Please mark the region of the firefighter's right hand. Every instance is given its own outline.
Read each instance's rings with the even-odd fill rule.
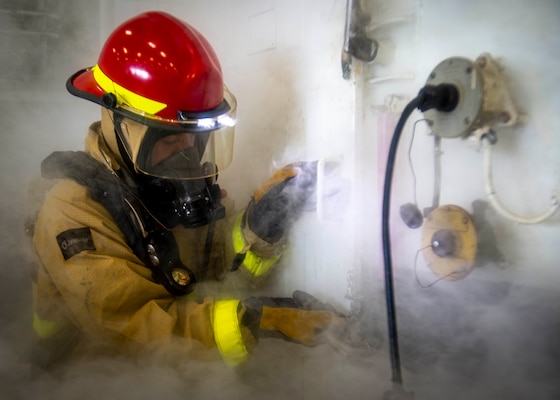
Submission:
[[[292,298],[262,297],[252,297],[242,302],[246,309],[243,322],[253,333],[257,338],[272,337],[278,338],[308,346],[315,346],[326,342],[329,333],[343,331],[347,321],[346,317],[335,310],[332,306],[322,303],[309,294],[299,291],[295,291]]]

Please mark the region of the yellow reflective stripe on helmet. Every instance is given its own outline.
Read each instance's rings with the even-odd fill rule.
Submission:
[[[249,355],[242,336],[238,318],[238,310],[239,300],[223,300],[214,302],[213,321],[213,325],[215,340],[218,348],[222,357],[227,364],[231,366],[235,366],[247,360]]]
[[[258,256],[250,250],[248,245],[244,238],[242,231],[242,220],[244,215],[242,212],[237,218],[235,222],[232,234],[234,251],[239,254],[245,254],[242,264],[249,273],[255,277],[261,276],[267,273],[270,269],[279,259],[280,255],[265,259]]]
[[[116,95],[118,104],[122,104],[123,103],[133,108],[152,115],[158,114],[157,113],[167,107],[167,104],[150,99],[137,94],[125,88],[114,82],[96,65],[92,69],[94,78],[99,85],[107,92],[112,93]]]
[[[62,327],[62,325],[58,323],[41,319],[35,312],[33,323],[33,328],[38,337],[42,339],[46,339],[56,334]]]

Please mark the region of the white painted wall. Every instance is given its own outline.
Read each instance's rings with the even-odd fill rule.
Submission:
[[[560,78],[558,54],[560,47],[560,3],[556,1],[392,1],[373,0],[370,4],[375,16],[372,36],[390,43],[394,52],[394,59],[386,65],[369,64],[364,70],[363,131],[357,133],[358,140],[375,153],[357,149],[356,165],[364,178],[371,176],[375,182],[364,187],[363,210],[367,212],[367,199],[377,199],[367,219],[375,224],[361,229],[373,249],[364,246],[361,291],[366,304],[379,310],[372,313],[372,329],[376,329],[385,304],[379,297],[383,294],[381,251],[379,244],[381,172],[394,126],[405,103],[416,96],[433,68],[444,59],[457,56],[475,59],[482,53],[489,52],[500,61],[515,104],[526,117],[525,124],[510,128],[497,128],[498,140],[494,153],[494,178],[498,195],[507,207],[520,215],[535,215],[549,208],[551,194],[560,188],[560,122],[556,116],[560,97],[555,87]],[[421,231],[407,228],[398,215],[399,205],[414,200],[412,175],[407,158],[414,122],[423,117],[419,112],[410,118],[401,140],[395,174],[391,221],[393,266],[397,280],[396,297],[402,359],[405,366],[405,381],[426,398],[463,398],[513,398],[534,397],[553,398],[559,394],[552,373],[558,368],[557,336],[559,323],[555,307],[560,279],[558,264],[560,231],[560,213],[540,225],[520,225],[496,215],[488,216],[495,230],[498,245],[511,264],[503,270],[491,265],[475,269],[465,280],[454,282],[443,281],[428,289],[419,288],[415,274],[425,285],[437,280],[420,257],[415,264],[415,257],[421,246]],[[473,199],[485,198],[481,153],[460,139],[444,139],[443,143],[441,204],[456,204],[470,211]],[[433,140],[423,123],[418,124],[412,154],[417,180],[417,194],[420,207],[431,206],[433,178]]]
[[[556,54],[560,47],[558,16],[560,12],[560,2],[546,0],[529,3],[521,1],[466,2],[438,0],[386,2],[374,0],[371,6],[377,21],[401,21],[374,29],[371,36],[389,40],[394,48],[395,58],[387,65],[368,65],[365,74],[366,97],[365,102],[366,127],[363,133],[376,135],[378,156],[382,159],[397,116],[386,107],[387,100],[403,95],[408,101],[416,95],[435,66],[448,57],[463,57],[475,60],[481,53],[489,52],[504,68],[503,73],[518,110],[526,117],[524,123],[510,128],[497,128],[498,142],[494,151],[494,178],[497,194],[507,208],[525,217],[539,214],[549,208],[552,194],[560,189],[560,121],[555,117],[560,98],[554,87],[560,76],[559,62]],[[560,236],[560,213],[540,225],[521,225],[496,215],[489,217],[496,230],[498,245],[511,263],[506,274],[495,269],[474,271],[473,276],[485,279],[512,279],[516,282],[543,287],[555,288],[560,280],[560,271],[557,260],[560,253],[556,244]],[[485,198],[481,152],[461,139],[443,139],[441,204],[456,204],[470,211],[473,199]],[[413,201],[413,183],[407,157],[414,122],[424,117],[419,113],[411,117],[401,141],[395,179],[392,228],[399,239],[394,251],[398,267],[412,269],[414,255],[420,247],[420,231],[410,231],[398,218],[398,206]],[[419,123],[412,153],[417,180],[417,194],[420,207],[431,206],[433,178],[432,138],[424,123]],[[386,129],[380,128],[387,119],[393,121]],[[397,79],[384,81],[382,77],[393,77]]]

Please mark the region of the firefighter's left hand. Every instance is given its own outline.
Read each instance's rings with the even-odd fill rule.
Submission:
[[[298,162],[287,165],[278,171],[267,181],[255,191],[253,198],[247,208],[247,222],[250,229],[256,236],[270,244],[278,242],[284,235],[290,226],[300,215],[306,209],[314,210],[316,201],[317,161],[312,162]]]

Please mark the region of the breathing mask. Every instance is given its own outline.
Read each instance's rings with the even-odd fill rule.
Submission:
[[[128,118],[121,113],[115,112],[113,122],[120,152],[138,187],[138,196],[152,216],[162,225],[168,229],[181,225],[190,228],[205,225],[224,217],[226,212],[220,201],[222,196],[220,186],[216,183],[220,165],[222,169],[229,165],[233,148],[233,119],[217,121],[209,118],[205,124],[187,125],[157,124],[152,120],[140,121]]]

